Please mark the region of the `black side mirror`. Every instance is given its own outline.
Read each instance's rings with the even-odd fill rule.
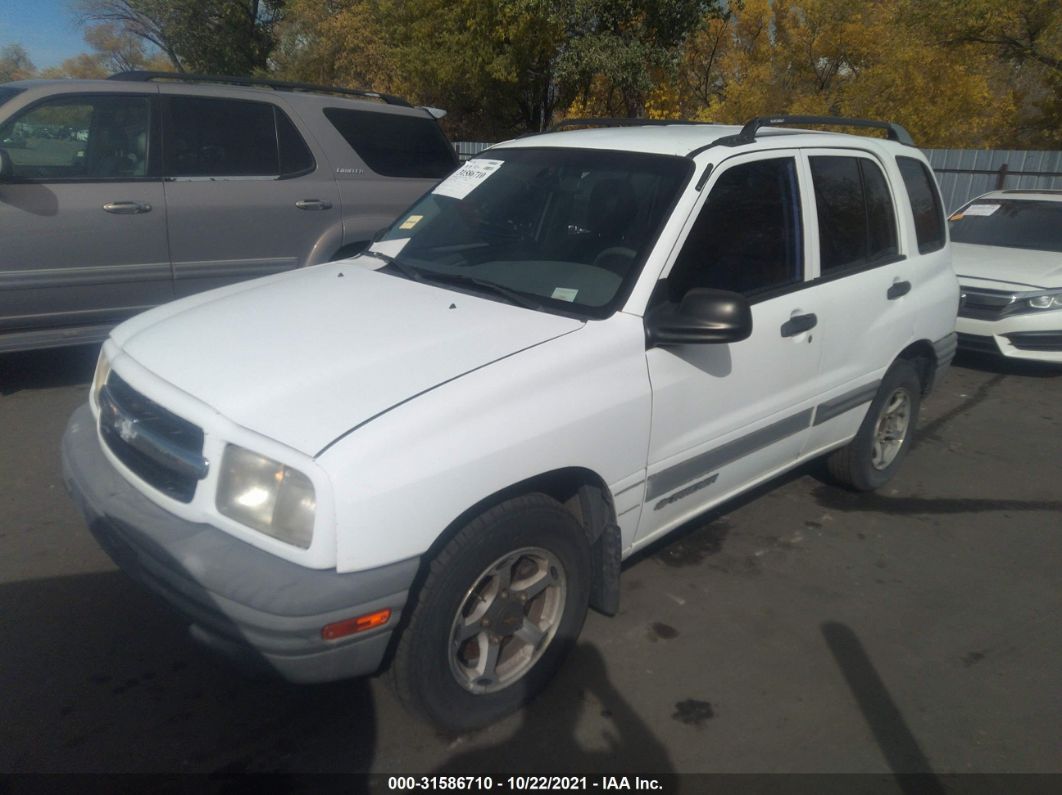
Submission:
[[[746,298],[738,293],[704,288],[697,288],[687,291],[680,304],[668,303],[660,304],[648,312],[645,319],[648,346],[739,342],[749,337],[752,331],[752,319],[751,308]]]
[[[0,182],[9,181],[14,178],[13,162],[9,154],[6,149],[0,148]]]

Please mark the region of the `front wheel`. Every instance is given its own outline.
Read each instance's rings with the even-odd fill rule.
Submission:
[[[905,360],[896,360],[886,373],[855,438],[846,446],[830,454],[826,463],[832,476],[842,484],[859,491],[871,491],[883,485],[892,477],[911,445],[919,411],[921,394],[921,382],[912,364]]]
[[[507,501],[478,517],[454,536],[433,561],[409,623],[401,636],[392,669],[396,690],[408,707],[447,730],[467,730],[489,724],[530,700],[545,686],[576,640],[588,609],[591,553],[584,529],[564,507],[545,495],[535,494]]]

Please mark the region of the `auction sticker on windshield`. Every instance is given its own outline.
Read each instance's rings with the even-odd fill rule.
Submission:
[[[433,192],[435,194],[462,199],[496,172],[504,162],[500,160],[484,159],[477,158],[469,161],[457,171],[446,179],[435,188]]]

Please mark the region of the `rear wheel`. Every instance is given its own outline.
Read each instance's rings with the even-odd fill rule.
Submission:
[[[846,446],[830,454],[826,463],[832,476],[842,484],[859,491],[871,491],[885,484],[894,474],[911,445],[920,406],[921,383],[913,364],[903,359],[894,362],[887,372],[855,438]]]
[[[564,507],[545,495],[535,494],[501,503],[466,526],[441,550],[431,566],[410,621],[399,642],[392,671],[398,695],[412,709],[446,730],[465,730],[483,726],[511,712],[535,696],[547,683],[576,640],[586,615],[590,580],[590,551],[584,530]]]

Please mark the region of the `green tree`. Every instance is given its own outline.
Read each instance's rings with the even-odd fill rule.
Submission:
[[[245,75],[267,69],[275,41],[274,32],[283,12],[284,0],[80,0],[79,7],[82,21],[108,23],[122,31],[152,44],[165,54],[177,71],[185,71]]]
[[[15,43],[0,48],[0,83],[31,78],[35,76],[36,69],[27,52],[21,44]]]
[[[94,52],[80,54],[64,60],[59,66],[43,70],[41,76],[49,78],[71,78],[94,79],[104,78],[114,73],[128,70],[172,71],[173,67],[169,59],[160,53],[149,54],[142,39],[112,23],[104,23],[86,28],[85,39]]]

